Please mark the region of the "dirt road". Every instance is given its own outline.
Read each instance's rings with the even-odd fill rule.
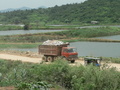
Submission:
[[[0,53],[0,59],[13,60],[19,60],[23,62],[27,62],[36,63],[40,63],[42,60],[41,56],[38,58],[37,56],[36,58],[23,56],[18,55],[14,55],[2,53]],[[115,67],[119,72],[120,70],[120,64],[111,63],[107,64],[111,67]],[[83,65],[84,64],[83,60],[75,60],[77,61],[73,64],[70,65]]]
[[[43,60],[40,58],[35,58],[22,56],[15,55],[5,54],[0,54],[0,58],[2,59],[11,60],[16,60],[20,61],[18,60],[25,62],[38,63],[39,63]]]

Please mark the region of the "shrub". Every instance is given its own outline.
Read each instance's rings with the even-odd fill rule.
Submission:
[[[100,68],[93,66],[73,66],[72,64],[72,66],[66,61],[62,60],[58,60],[49,64],[40,64],[24,63],[12,61],[13,62],[9,61],[0,60],[0,64],[5,67],[3,68],[1,68],[0,77],[0,86],[6,86],[13,85],[20,89],[21,88],[26,88],[29,90],[28,88],[37,88],[41,87],[41,82],[44,87],[45,84],[45,87],[49,88],[49,83],[54,84],[52,85],[56,84],[66,88],[66,89],[71,90],[119,90],[120,88],[120,72],[116,71],[116,69],[112,68],[110,68],[106,65]],[[6,65],[9,65],[9,68],[7,68],[8,66]]]

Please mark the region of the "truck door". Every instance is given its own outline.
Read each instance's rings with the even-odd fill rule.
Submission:
[[[68,49],[66,48],[62,48],[61,56],[68,57]]]

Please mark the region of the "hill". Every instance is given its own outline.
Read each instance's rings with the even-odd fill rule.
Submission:
[[[70,23],[75,24],[86,23],[90,23],[92,21],[98,21],[100,23],[120,23],[120,0],[88,0],[82,3],[66,4],[68,5],[57,6],[50,8],[43,8],[27,10],[24,11],[20,10],[9,12],[4,13],[0,13],[0,22],[5,23],[5,22],[10,23],[19,23],[28,22],[35,23],[39,23],[41,22],[45,24],[48,23],[58,24],[63,23]]]
[[[7,12],[9,12],[19,10],[30,10],[32,8],[26,7],[20,7],[22,8],[17,8],[13,9],[15,8],[10,8],[2,10],[0,10],[0,12],[4,12],[2,13]]]
[[[50,19],[53,20],[57,20],[63,22],[82,22],[89,23],[91,21],[98,21],[102,23],[120,23],[120,0],[88,0],[84,2],[85,3],[78,4],[64,5],[60,7],[56,6],[57,7],[52,8],[49,15],[50,15]]]

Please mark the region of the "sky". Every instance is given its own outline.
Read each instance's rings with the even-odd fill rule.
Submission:
[[[80,3],[85,1],[87,0],[0,0],[0,10],[2,10],[10,8],[19,8],[24,7],[37,8],[42,6],[49,7],[54,7],[56,5],[61,6],[62,5],[76,3]]]

